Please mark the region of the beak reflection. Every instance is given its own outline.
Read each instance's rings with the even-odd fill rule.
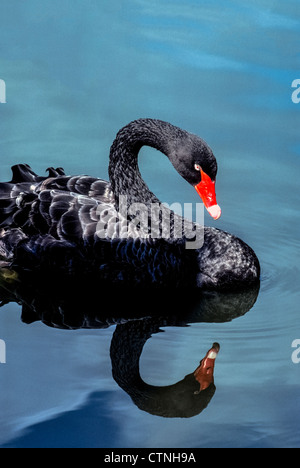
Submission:
[[[200,385],[200,389],[194,394],[198,394],[202,391],[206,390],[210,385],[214,383],[214,372],[215,362],[218,354],[220,350],[220,346],[218,343],[214,343],[211,349],[207,353],[200,363],[199,367],[195,370],[194,374],[195,378]]]

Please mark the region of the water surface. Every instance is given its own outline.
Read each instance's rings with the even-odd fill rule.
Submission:
[[[298,447],[300,442],[299,411],[299,365],[292,363],[292,341],[300,339],[299,310],[299,124],[300,105],[293,104],[291,83],[299,76],[299,41],[300,13],[298,1],[257,0],[220,2],[137,0],[96,2],[75,0],[29,1],[1,0],[0,78],[6,81],[7,104],[0,104],[0,122],[1,180],[10,180],[10,165],[26,162],[42,175],[48,166],[64,166],[67,173],[85,173],[106,178],[109,148],[118,129],[133,119],[151,117],[169,121],[203,137],[214,150],[219,164],[217,195],[224,214],[216,225],[241,237],[254,248],[262,264],[262,280],[259,295],[251,310],[229,321],[215,317],[215,322],[192,314],[187,328],[173,322],[157,323],[165,333],[158,333],[144,325],[153,338],[146,340],[140,360],[140,375],[146,383],[158,386],[172,385],[194,370],[214,341],[222,344],[215,371],[215,393],[205,410],[190,418],[174,418],[154,415],[138,407],[112,376],[111,343],[117,326],[112,324],[109,328],[66,330],[50,327],[39,321],[28,324],[21,321],[21,306],[13,302],[2,307],[0,315],[0,338],[6,342],[7,362],[0,365],[0,445],[12,447],[253,447]],[[197,195],[173,170],[168,160],[153,150],[143,149],[140,159],[141,172],[152,190],[165,202],[197,202]],[[101,291],[95,289],[94,299],[101,307]],[[215,223],[207,217],[206,224]]]

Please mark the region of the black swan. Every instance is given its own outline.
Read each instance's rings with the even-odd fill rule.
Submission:
[[[215,186],[217,163],[212,151],[203,140],[166,122],[150,119],[140,119],[129,124],[119,131],[110,151],[109,176],[110,182],[87,176],[66,176],[62,168],[50,168],[48,177],[38,177],[27,164],[22,164],[12,167],[13,177],[9,183],[0,183],[0,265],[16,270],[21,269],[54,272],[92,274],[108,284],[154,286],[189,286],[195,288],[234,289],[259,283],[260,271],[259,262],[253,250],[241,240],[230,234],[214,228],[200,226],[185,220],[167,209],[148,188],[141,176],[138,166],[138,155],[142,146],[148,145],[167,155],[178,173],[197,190],[212,217],[218,220],[221,211],[216,201]],[[190,248],[191,232],[196,238],[198,230],[203,235],[203,243],[197,248]],[[163,219],[166,213],[171,221],[166,229]],[[139,216],[135,216],[132,207],[139,212]]]

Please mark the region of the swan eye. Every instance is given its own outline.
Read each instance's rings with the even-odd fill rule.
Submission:
[[[195,170],[200,172],[201,170],[201,166],[199,164],[195,163],[194,166]]]

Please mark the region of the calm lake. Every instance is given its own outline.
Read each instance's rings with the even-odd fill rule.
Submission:
[[[109,148],[118,130],[132,120],[142,117],[150,117],[168,121],[204,138],[213,149],[218,161],[217,196],[223,215],[217,223],[205,214],[205,223],[235,234],[251,245],[260,259],[262,270],[260,290],[232,295],[201,295],[193,302],[183,290],[176,306],[171,299],[162,305],[159,299],[126,295],[117,298],[97,286],[76,285],[76,302],[71,294],[61,297],[53,290],[43,293],[36,284],[23,285],[19,300],[4,304],[0,311],[1,349],[5,348],[5,363],[0,364],[0,447],[107,447],[111,448],[300,447],[300,365],[295,340],[300,340],[299,194],[300,126],[300,105],[292,101],[293,81],[300,78],[300,0],[221,1],[177,0],[87,0],[0,0],[0,78],[7,87],[1,89],[0,118],[1,181],[10,180],[12,164],[29,163],[35,172],[43,175],[49,166],[64,167],[67,174],[87,174],[108,179]],[[152,191],[166,203],[198,203],[197,194],[174,170],[167,158],[145,147],[140,154],[141,173]],[[174,385],[195,370],[214,341],[221,345],[215,368],[215,390],[191,405]],[[122,321],[122,308],[130,312],[136,320]],[[111,319],[102,322],[95,318],[99,311]],[[78,320],[71,315],[74,309],[83,313]],[[27,305],[36,305],[35,315]],[[155,316],[148,315],[150,303]]]

